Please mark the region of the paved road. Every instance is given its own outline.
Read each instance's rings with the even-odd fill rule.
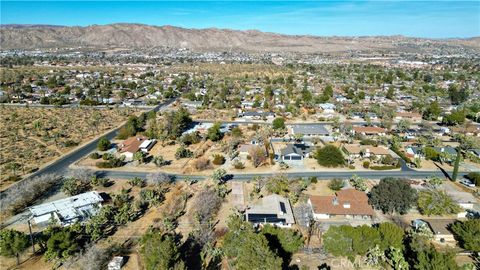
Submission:
[[[303,177],[310,177],[314,176],[322,180],[336,178],[349,178],[355,174],[361,177],[369,179],[379,179],[387,177],[419,179],[420,179],[432,176],[446,177],[442,171],[413,171],[356,171],[334,172],[290,172],[282,173],[290,178]],[[135,177],[145,178],[148,172],[109,171],[98,171],[98,175],[102,177],[128,179]],[[231,175],[231,179],[238,180],[250,180],[256,176],[270,176],[276,173],[268,173],[266,174],[239,174]],[[199,179],[199,180],[207,178],[207,176],[192,175],[192,176],[179,175],[175,174],[169,174],[177,180],[182,180],[186,178],[195,179]],[[460,178],[469,172],[460,172],[458,178]],[[447,172],[449,175],[453,172]]]
[[[23,180],[23,181],[29,178],[43,174],[52,173],[60,174],[64,174],[68,172],[68,167],[75,162],[88,154],[96,149],[99,138],[86,144],[74,151],[65,155],[58,159],[54,162],[46,166]],[[175,99],[171,99],[157,106],[152,109],[156,112],[169,105],[176,100]],[[117,134],[122,125],[106,134],[105,137],[110,140],[114,138]]]

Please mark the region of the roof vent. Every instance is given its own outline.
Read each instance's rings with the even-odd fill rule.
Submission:
[[[343,208],[349,209],[351,206],[349,202],[346,202],[343,204]]]
[[[332,200],[332,204],[334,205],[338,205],[339,204],[338,201],[337,197],[334,197]]]

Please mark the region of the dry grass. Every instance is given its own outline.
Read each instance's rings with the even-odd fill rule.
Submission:
[[[3,189],[5,185],[4,180],[13,175],[13,170],[8,169],[8,164],[17,163],[19,167],[16,172],[19,175],[24,175],[74,148],[76,144],[81,144],[118,125],[126,119],[128,115],[127,111],[116,109],[106,110],[79,108],[24,108],[0,107],[0,143],[2,150],[0,157],[1,183]],[[68,142],[73,142],[73,145],[68,145]]]

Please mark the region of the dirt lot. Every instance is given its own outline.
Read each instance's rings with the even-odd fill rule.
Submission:
[[[4,181],[14,175],[24,175],[74,148],[106,131],[115,127],[127,119],[129,113],[125,110],[111,109],[64,108],[28,108],[0,107],[0,145],[2,145],[2,153],[0,157],[1,182],[0,190],[9,185]],[[17,164],[14,169],[10,164]]]

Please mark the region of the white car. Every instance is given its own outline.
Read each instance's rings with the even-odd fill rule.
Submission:
[[[471,180],[465,179],[463,179],[459,182],[462,184],[468,187],[475,187],[475,184],[470,181]]]

